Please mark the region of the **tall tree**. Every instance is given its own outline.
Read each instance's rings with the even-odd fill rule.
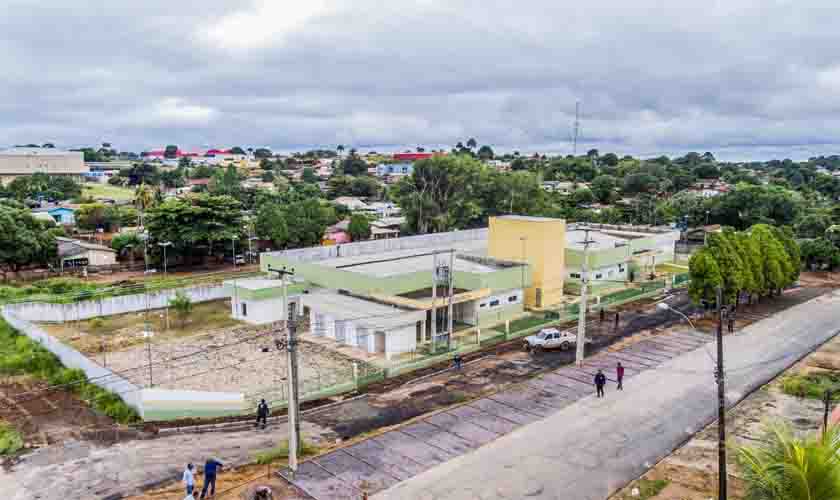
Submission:
[[[697,303],[704,301],[712,302],[716,301],[717,288],[723,286],[723,279],[721,275],[721,271],[713,255],[707,249],[701,249],[692,256],[689,262],[689,269],[691,281],[689,287],[689,294],[693,301]]]
[[[770,294],[783,288],[789,283],[790,267],[791,265],[787,253],[782,245],[776,238],[770,226],[763,224],[757,224],[750,229],[751,238],[755,239],[763,259],[764,286],[763,295]]]
[[[5,204],[0,204],[0,272],[5,280],[9,272],[15,272],[30,266],[44,266],[56,257],[57,247],[55,238],[56,230],[53,223],[36,219],[26,210]]]
[[[764,267],[764,261],[757,242],[747,232],[733,233],[733,238],[737,245],[744,267],[744,282],[743,291],[749,295],[748,299],[751,303],[753,297],[757,297],[764,293],[765,288]]]
[[[474,149],[476,148],[478,143],[477,143],[476,139],[472,137],[468,139],[466,143],[466,147],[469,149]]]
[[[242,231],[242,210],[240,202],[227,195],[216,196],[207,194],[201,194],[188,198],[170,198],[149,210],[146,217],[146,225],[153,242],[173,242],[172,252],[181,255],[192,254],[196,247],[207,246],[209,255],[213,253],[213,247],[220,242],[229,241],[233,238],[238,238]]]
[[[371,228],[367,217],[361,214],[355,214],[351,216],[348,231],[353,241],[361,241],[369,239],[371,234]]]
[[[723,295],[725,303],[732,304],[736,302],[739,293],[744,288],[745,282],[743,268],[745,267],[737,248],[732,243],[730,238],[725,233],[714,233],[709,236],[706,244],[706,248],[710,254],[715,260],[719,270],[723,271],[721,274]]]

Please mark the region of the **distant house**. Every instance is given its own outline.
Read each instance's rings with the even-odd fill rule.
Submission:
[[[326,246],[352,242],[352,238],[349,232],[349,220],[345,220],[327,228],[322,239],[322,244]]]
[[[433,157],[442,155],[442,153],[436,153],[416,152],[414,153],[410,152],[405,153],[395,153],[392,158],[397,161],[416,161],[433,158]]]
[[[371,222],[371,235],[372,239],[385,239],[399,237],[401,226],[405,223],[406,219],[405,217],[385,217],[378,220]]]
[[[395,175],[409,175],[413,173],[413,163],[409,162],[401,162],[397,163],[381,163],[376,166],[376,175],[380,177]]]
[[[718,196],[729,192],[729,187],[726,183],[720,182],[709,182],[705,183],[702,182],[696,183],[690,188],[690,191],[695,193],[704,198],[709,198]]]
[[[722,226],[718,224],[714,224],[695,228],[688,229],[684,234],[687,241],[695,243],[704,243],[708,234],[723,232],[722,231]]]
[[[544,191],[562,194],[563,195],[569,195],[574,191],[575,187],[575,183],[568,181],[545,181],[540,185]]]
[[[366,210],[373,213],[380,218],[396,216],[400,214],[401,210],[399,206],[391,202],[372,202],[367,204]]]
[[[34,217],[44,220],[51,220],[61,225],[75,225],[75,210],[73,207],[63,206],[39,208],[32,210]]]
[[[116,264],[116,251],[108,247],[97,244],[69,238],[59,237],[56,238],[58,245],[58,254],[61,269],[68,267],[93,266],[106,266]]]
[[[344,206],[352,211],[359,210],[365,210],[369,209],[368,205],[357,197],[348,197],[339,197],[334,200],[334,203]]]

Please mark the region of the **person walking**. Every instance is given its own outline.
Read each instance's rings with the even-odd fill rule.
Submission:
[[[204,482],[200,498],[200,500],[203,500],[207,494],[209,488],[211,497],[215,495],[215,489],[217,474],[218,470],[223,467],[223,463],[215,458],[211,458],[206,461],[204,468]]]
[[[186,492],[188,496],[192,494],[195,487],[194,466],[192,463],[188,463],[188,464],[182,475],[182,480],[185,484]]]
[[[619,312],[617,311],[615,312],[614,321],[614,327],[617,331],[619,324]]]
[[[270,412],[269,408],[264,398],[261,400],[257,408],[257,417],[256,426],[259,426],[262,421],[262,428],[265,429],[267,424],[267,418]]]
[[[596,388],[596,393],[598,398],[601,398],[605,395],[604,391],[604,387],[606,383],[606,377],[603,373],[600,368],[595,376],[594,381]]]
[[[453,362],[455,370],[457,371],[461,371],[462,367],[463,360],[460,354],[461,353],[456,353],[453,358]]]
[[[623,391],[623,380],[625,372],[625,369],[622,364],[618,362],[616,367],[617,385],[617,390]]]
[[[731,312],[730,314],[727,321],[728,334],[729,333],[731,334],[734,333],[734,317]]]
[[[606,314],[605,311],[606,310],[602,307],[599,311],[599,317],[600,323],[604,323]]]

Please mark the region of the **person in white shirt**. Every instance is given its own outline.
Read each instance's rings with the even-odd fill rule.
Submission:
[[[182,480],[185,484],[186,488],[187,498],[184,500],[195,500],[192,496],[195,486],[194,469],[194,465],[191,463],[189,463],[183,473]]]

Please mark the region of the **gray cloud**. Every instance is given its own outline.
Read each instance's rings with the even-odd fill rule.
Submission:
[[[575,100],[583,103],[582,147],[637,154],[679,153],[690,150],[712,150],[727,158],[800,157],[837,152],[840,134],[840,34],[834,25],[840,14],[840,4],[832,1],[639,1],[595,0],[586,3],[539,0],[514,2],[329,0],[165,2],[161,0],[73,2],[0,0],[0,143],[53,141],[68,147],[109,140],[122,149],[139,150],[173,142],[189,148],[210,145],[267,145],[283,150],[340,143],[394,150],[417,145],[450,145],[471,136],[504,150],[568,152]]]

